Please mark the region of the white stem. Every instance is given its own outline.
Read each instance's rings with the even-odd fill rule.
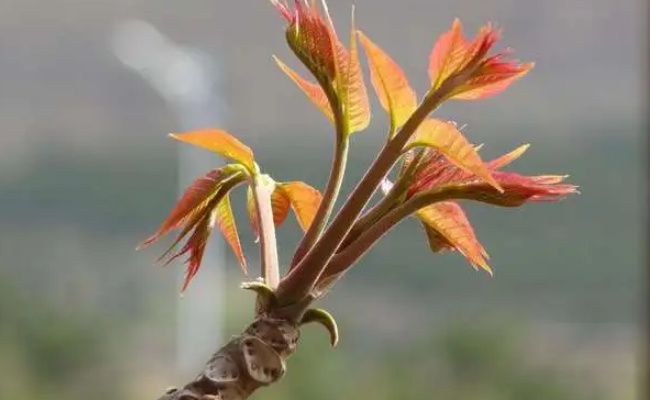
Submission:
[[[253,192],[256,208],[257,218],[259,223],[260,245],[260,257],[262,265],[262,276],[268,286],[274,289],[278,286],[279,280],[279,263],[278,259],[277,246],[271,201],[271,197],[274,187],[272,180],[264,175],[258,174],[254,177]]]

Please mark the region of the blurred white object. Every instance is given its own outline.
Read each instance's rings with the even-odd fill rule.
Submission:
[[[117,58],[127,67],[139,73],[167,102],[170,108],[176,115],[182,130],[187,130],[218,125],[224,105],[213,92],[218,75],[214,63],[204,54],[196,50],[176,45],[149,23],[141,20],[129,20],[116,25],[112,37],[112,47]],[[183,375],[193,373],[200,369],[220,343],[221,314],[223,307],[223,283],[225,281],[223,243],[212,239],[205,253],[202,268],[178,304],[177,331],[177,362],[179,370]],[[219,165],[218,159],[211,153],[179,143],[178,167],[179,171],[179,192],[183,192],[193,180]],[[183,278],[183,269],[179,268],[179,283]],[[165,135],[161,133],[161,140],[167,140]]]

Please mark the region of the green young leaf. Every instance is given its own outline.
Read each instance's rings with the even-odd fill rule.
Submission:
[[[321,309],[310,309],[306,311],[306,312],[298,325],[303,325],[308,323],[315,322],[320,324],[328,330],[330,337],[330,343],[333,348],[337,345],[339,337],[338,332],[338,328],[336,322],[334,318],[330,313],[325,310]]]
[[[262,282],[256,281],[251,282],[246,282],[242,283],[240,287],[245,290],[249,290],[255,292],[261,302],[261,306],[262,310],[267,310],[271,306],[277,304],[277,298],[275,293],[271,287]]]

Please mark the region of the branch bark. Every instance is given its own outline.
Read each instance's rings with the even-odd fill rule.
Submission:
[[[233,338],[225,345],[216,351],[196,378],[179,389],[175,388],[169,389],[157,400],[241,400],[246,399],[257,389],[275,383],[286,373],[286,359],[295,352],[299,334],[299,328],[294,324],[286,320],[274,318],[267,315],[257,316],[255,321],[246,328],[243,333]]]

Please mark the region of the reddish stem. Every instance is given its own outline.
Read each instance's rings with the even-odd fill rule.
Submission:
[[[336,216],[332,223],[319,240],[296,267],[285,276],[278,287],[278,297],[284,302],[288,303],[295,302],[309,293],[333,255],[336,251],[363,209],[383,179],[401,155],[404,147],[412,135],[424,120],[441,102],[449,92],[456,84],[457,79],[447,79],[442,86],[428,95],[391,141],[387,142],[373,163]]]

